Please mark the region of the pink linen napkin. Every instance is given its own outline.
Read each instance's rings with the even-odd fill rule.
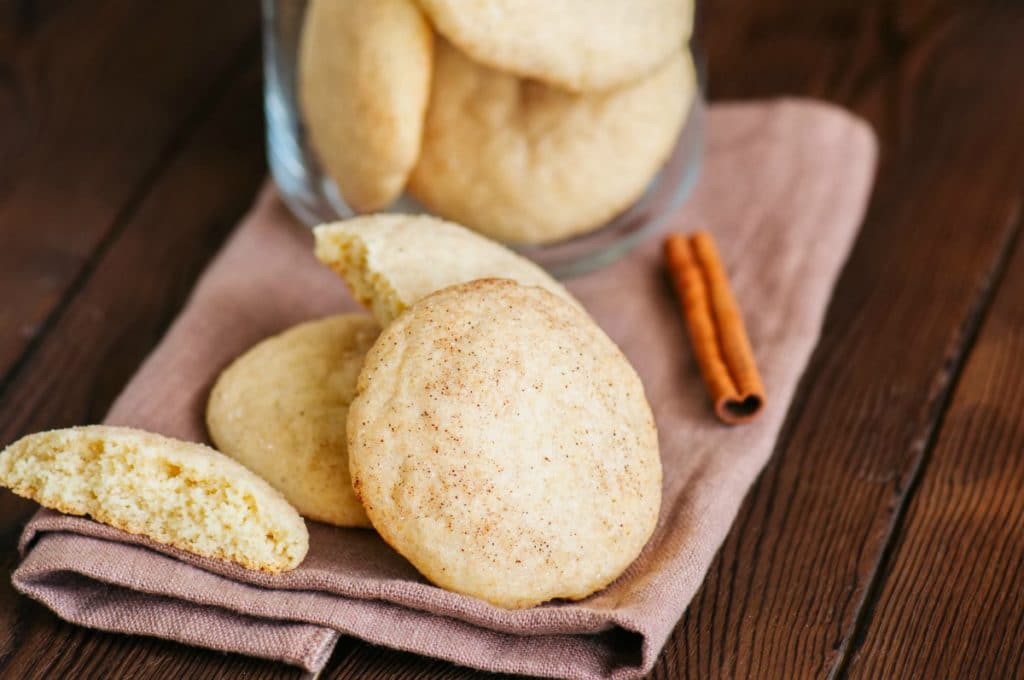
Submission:
[[[861,221],[875,170],[876,146],[871,130],[843,110],[817,103],[781,100],[761,103],[715,105],[709,116],[704,170],[694,194],[670,227],[681,230],[709,228],[715,235],[745,317],[769,397],[763,416],[754,424],[729,428],[715,420],[687,342],[683,322],[662,269],[659,238],[651,238],[623,261],[571,282],[570,288],[637,367],[656,415],[664,467],[664,500],[657,531],[638,560],[610,588],[578,603],[554,603],[511,612],[432,586],[370,530],[341,530],[310,521],[311,549],[306,561],[294,572],[274,577],[182,553],[83,519],[40,510],[21,537],[25,559],[12,576],[16,588],[72,622],[106,630],[159,636],[195,645],[285,661],[316,672],[327,662],[339,633],[485,670],[576,678],[633,677],[647,671],[698,588],[747,491],[771,453],[795,389],[816,342],[831,291]],[[313,259],[310,233],[290,219],[276,195],[267,190],[202,277],[184,310],[112,407],[106,422],[134,426],[189,440],[208,441],[202,417],[208,390],[221,368],[255,342],[300,321],[356,308],[339,280]]]

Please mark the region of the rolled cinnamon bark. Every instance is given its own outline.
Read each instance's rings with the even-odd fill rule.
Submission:
[[[678,233],[666,237],[664,247],[667,266],[680,302],[695,356],[718,418],[729,425],[749,422],[759,414],[765,403],[765,392],[744,323],[713,239],[709,233],[702,231],[688,237]]]

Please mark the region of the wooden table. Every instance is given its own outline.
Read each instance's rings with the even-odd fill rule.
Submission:
[[[829,99],[858,111],[877,127],[882,150],[879,180],[861,235],[838,284],[822,337],[771,462],[754,487],[699,592],[662,654],[654,677],[1009,677],[1024,673],[1024,255],[1020,242],[1024,181],[1024,4],[1018,0],[710,0],[702,17],[713,99],[797,94]],[[0,444],[35,430],[96,421],[180,308],[194,280],[251,200],[264,174],[260,96],[260,38],[256,2],[14,1],[0,3]],[[0,504],[0,676],[92,677],[297,676],[290,667],[148,639],[99,633],[72,626],[13,591],[6,576],[16,563],[15,539],[34,506],[3,491]],[[464,669],[343,639],[323,676],[467,677]]]

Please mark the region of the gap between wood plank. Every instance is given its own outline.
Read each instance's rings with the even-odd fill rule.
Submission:
[[[947,354],[946,367],[939,375],[925,403],[934,401],[926,422],[930,423],[919,440],[920,453],[910,472],[905,487],[898,497],[884,542],[856,611],[852,627],[839,649],[839,658],[829,675],[830,679],[845,677],[852,659],[865,640],[898,538],[902,530],[907,510],[929,463],[965,365],[1007,272],[1008,266],[1020,242],[1024,221],[1020,206],[1024,204],[1023,195],[1009,222],[1006,236],[991,267],[979,286],[969,310]]]
[[[260,42],[260,31],[256,31],[245,39],[194,111],[186,117],[178,129],[159,152],[154,163],[142,176],[138,184],[130,193],[123,206],[119,209],[107,230],[98,241],[78,272],[71,280],[52,309],[40,324],[37,331],[0,379],[0,396],[4,395],[41,345],[49,331],[68,308],[91,276],[104,255],[121,234],[152,188],[183,147],[184,143],[213,112],[220,98],[227,89],[229,84],[241,76],[253,58],[259,58]]]

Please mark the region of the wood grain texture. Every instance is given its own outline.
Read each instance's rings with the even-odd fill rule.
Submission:
[[[125,225],[115,241],[99,255],[92,274],[87,278],[0,396],[0,441],[6,443],[27,432],[99,420],[117,393],[162,334],[185,299],[197,275],[253,199],[264,175],[258,51],[252,48],[246,58],[249,65],[213,103],[211,111],[166,166],[134,210],[124,216]],[[16,595],[7,577],[0,579],[0,677],[197,677],[200,673],[205,677],[299,677],[298,671],[282,665],[202,651],[162,641],[99,633],[62,623],[46,609]],[[8,574],[16,562],[15,545],[20,528],[35,506],[0,490],[0,530],[4,574]]]
[[[839,88],[857,95],[847,103],[871,118],[882,130],[883,156],[876,191],[864,228],[836,291],[822,339],[773,460],[751,492],[704,585],[671,639],[654,677],[825,677],[841,669],[857,627],[871,624],[866,606],[882,557],[924,463],[939,418],[982,311],[991,299],[993,277],[1005,264],[1006,249],[1019,230],[1020,187],[1024,185],[1024,132],[1016,121],[1024,107],[1024,71],[1000,64],[1002,54],[1021,53],[1020,33],[1024,7],[973,7],[937,33],[908,24],[902,41],[890,38],[900,19],[877,14],[878,25],[850,23],[879,36],[838,40],[842,44],[899,44],[886,70],[873,65],[883,54],[862,60],[864,70],[878,74],[862,88]],[[840,82],[863,80],[855,70],[840,77]],[[926,42],[915,47],[914,34]]]
[[[259,680],[273,678],[304,678],[303,673],[280,664],[173,644],[150,638],[109,634],[82,628],[60,621],[41,605],[22,598],[18,601],[19,613],[26,622],[19,630],[19,646],[10,653],[10,659],[0,666],[0,677],[22,680],[62,678],[107,678],[148,680],[157,678],[178,679],[192,678],[227,679],[243,677]]]
[[[255,2],[228,3],[193,0],[156,3],[127,0],[95,0],[91,2],[0,2],[0,244],[0,383],[74,288],[94,269],[97,255],[117,237],[124,221],[167,160],[206,113],[209,101],[219,95],[258,44],[258,9]]]
[[[872,604],[871,622],[853,655],[850,676],[859,678],[904,677],[1014,678],[1024,676],[1024,584],[1020,583],[1024,569],[1024,249],[1020,243],[960,380],[933,452],[908,510],[886,568],[878,601]]]
[[[453,680],[475,677],[485,677],[497,680],[501,678],[513,679],[519,676],[483,673],[454,665],[444,661],[426,658],[413,654],[382,647],[356,642],[351,651],[343,656],[336,654],[320,676],[322,680],[340,680],[350,678],[359,678],[363,680],[388,680],[404,678],[412,679]]]

